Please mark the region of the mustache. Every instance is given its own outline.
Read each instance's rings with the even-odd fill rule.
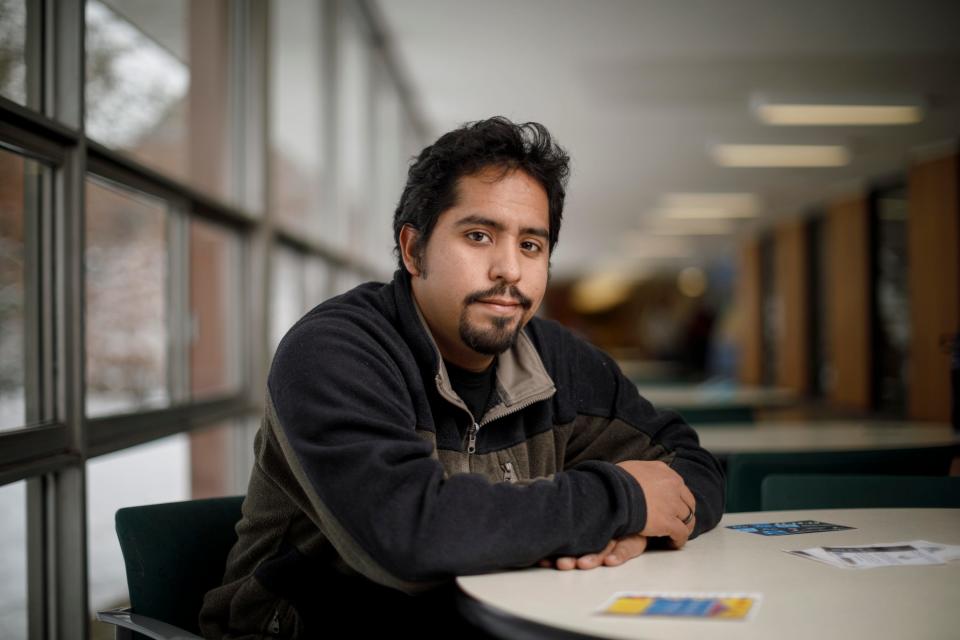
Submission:
[[[520,305],[524,310],[529,310],[532,305],[532,300],[526,296],[514,285],[498,285],[488,290],[472,293],[467,296],[464,301],[465,305],[476,303],[484,299],[498,297],[510,297]]]

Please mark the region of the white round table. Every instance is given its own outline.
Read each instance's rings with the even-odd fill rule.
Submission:
[[[960,509],[864,509],[742,513],[726,515],[716,529],[703,535],[679,551],[650,551],[619,567],[569,571],[535,568],[456,579],[468,602],[483,603],[476,609],[494,612],[497,622],[488,629],[504,636],[504,624],[517,623],[516,637],[556,637],[555,632],[572,632],[602,638],[682,640],[821,638],[888,640],[952,639],[960,637],[960,561],[934,566],[902,566],[867,569],[843,569],[786,554],[782,550],[829,546],[852,546],[919,539],[960,546]],[[750,620],[655,618],[619,618],[597,615],[596,611],[617,591],[724,592],[761,593],[763,598]],[[787,536],[768,537],[726,529],[726,524],[815,520],[856,527],[851,530]]]

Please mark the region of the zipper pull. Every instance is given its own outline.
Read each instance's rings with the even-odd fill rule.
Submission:
[[[268,626],[268,632],[273,635],[279,635],[281,630],[280,626],[280,622],[279,609],[276,609],[273,616]]]
[[[479,426],[474,421],[468,429],[468,445],[467,450],[468,454],[473,454],[476,450],[476,437]]]
[[[504,472],[503,480],[512,483],[516,482],[516,480],[511,462],[508,461],[502,465]]]

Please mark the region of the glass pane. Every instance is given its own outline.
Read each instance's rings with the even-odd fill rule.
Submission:
[[[87,476],[88,578],[90,615],[92,619],[96,610],[129,605],[124,565],[115,530],[114,519],[117,509],[129,506],[186,500],[190,498],[189,441],[187,434],[179,434],[160,440],[96,458],[87,463]],[[91,637],[113,637],[109,626],[92,620]]]
[[[0,547],[3,551],[2,570],[0,584],[0,638],[7,640],[19,640],[27,638],[27,582],[26,561],[27,557],[26,540],[26,482],[20,481],[0,487]]]
[[[192,499],[198,499],[242,494],[246,492],[253,461],[253,443],[260,416],[250,416],[211,426],[190,432],[190,479]]]
[[[29,248],[30,240],[27,226],[31,220],[36,220],[42,166],[12,153],[0,150],[0,431],[24,426],[33,420],[28,420],[26,394],[37,389],[27,389],[26,357],[38,358],[40,354],[27,354],[28,331],[35,331],[37,323],[31,317],[26,301],[37,293],[29,289],[30,273],[37,266],[31,263],[36,258]]]
[[[27,69],[25,53],[27,26],[26,0],[0,0],[0,95],[8,99],[23,105],[27,105]]]
[[[344,293],[370,280],[354,272],[342,269],[337,271],[334,284],[333,295],[338,295]]]
[[[329,295],[331,270],[328,264],[323,260],[319,258],[307,258],[306,264],[305,281],[306,292],[305,305],[305,312],[326,300]]]
[[[363,246],[362,242],[370,207],[368,178],[370,153],[369,149],[370,77],[369,51],[363,35],[351,13],[343,14],[340,25],[342,35],[338,59],[339,75],[338,146],[338,222],[328,230],[325,226],[324,238],[342,247],[346,242],[352,247]]]
[[[169,336],[165,320],[168,310],[166,289],[168,277],[166,204],[161,200],[91,177],[86,184],[86,338],[87,414],[92,417],[144,408],[164,406],[171,402],[167,380]]]
[[[394,245],[392,223],[393,215],[406,180],[404,158],[402,151],[402,107],[394,84],[390,80],[383,69],[378,75],[377,96],[375,103],[376,129],[374,162],[376,179],[375,191],[376,197],[371,212],[371,221],[365,233],[366,255],[374,267],[382,269],[387,273],[392,273],[396,268],[396,258],[393,253]]]
[[[227,199],[231,196],[229,163],[231,118],[228,25],[229,4],[226,0],[190,3],[185,0],[88,0],[86,4],[86,125],[88,136],[113,149],[126,152],[141,162],[208,193]]]
[[[271,56],[269,96],[270,100],[270,120],[271,206],[283,223],[305,231],[317,233],[327,208],[324,201],[324,150],[327,146],[324,125],[323,79],[322,4],[313,0],[283,0],[270,3]]]
[[[278,247],[274,253],[274,261],[271,280],[271,316],[270,321],[271,353],[275,350],[283,336],[302,315],[305,307],[304,292],[304,261],[299,253],[283,247]]]
[[[239,390],[242,384],[242,347],[239,335],[241,310],[240,273],[240,243],[233,233],[209,223],[193,220],[190,226],[190,265],[191,269],[190,288],[192,328],[191,360],[191,390],[194,397],[210,396]]]

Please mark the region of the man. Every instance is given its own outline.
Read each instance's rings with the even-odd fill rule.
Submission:
[[[620,372],[612,359],[555,323],[534,317],[547,286],[550,255],[558,239],[569,159],[541,125],[492,118],[447,133],[415,159],[394,218],[399,268],[390,284],[368,283],[314,308],[289,331],[278,348],[269,376],[265,417],[256,442],[256,461],[223,584],[208,594],[200,620],[206,637],[314,637],[338,619],[355,631],[413,629],[428,636],[450,631],[453,576],[540,564],[563,570],[614,566],[640,554],[651,540],[675,548],[717,524],[723,508],[723,478],[717,461],[698,445],[697,434],[674,413],[655,411]]]

